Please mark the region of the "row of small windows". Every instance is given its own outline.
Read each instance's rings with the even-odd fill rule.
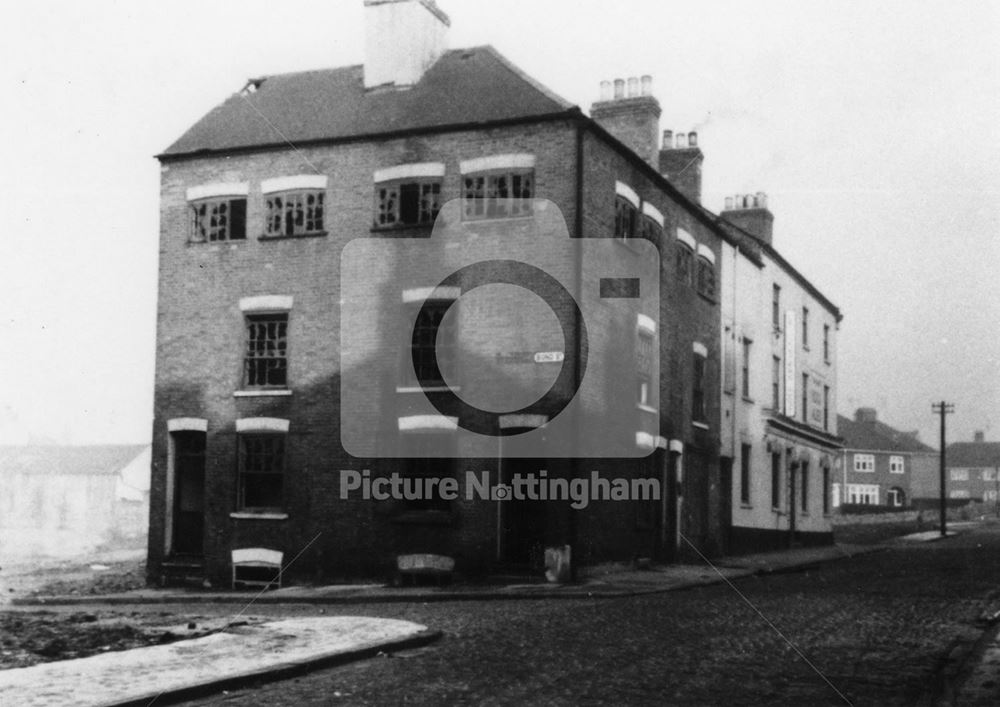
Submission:
[[[402,171],[419,173],[387,178],[376,173],[373,221],[374,228],[432,225],[441,209],[443,198],[443,165],[410,165],[415,168]],[[534,166],[497,167],[498,162],[487,159],[482,162],[487,169],[476,172],[462,172],[463,219],[468,220],[510,218],[530,215],[535,194]],[[190,240],[194,242],[244,241],[247,236],[247,210],[248,190],[245,184],[233,185],[208,185],[189,190]],[[311,188],[292,188],[265,194],[264,237],[288,237],[325,234],[325,177],[311,175],[304,177],[278,178],[289,183],[309,183]],[[521,156],[515,163],[533,165],[531,156]],[[206,195],[214,186],[218,190],[241,193]],[[394,174],[390,168],[381,174]],[[421,171],[433,174],[420,175]]]
[[[983,481],[994,482],[998,480],[998,469],[983,469],[953,468],[948,471],[950,471],[950,480],[955,481],[967,481],[978,476]]]
[[[875,469],[875,456],[872,454],[853,454],[853,471],[860,473],[874,473]],[[889,456],[889,469],[890,473],[901,474],[905,473],[905,461],[903,456],[895,455]]]
[[[639,237],[657,243],[664,228],[664,219],[661,213],[650,204],[641,201],[636,193],[629,187],[619,182],[616,187],[614,237],[624,242]],[[682,229],[678,229],[676,244],[676,271],[679,282],[693,286],[700,293],[711,299],[716,295],[716,280],[714,257],[708,249],[698,247],[693,237]],[[698,254],[697,265],[695,256],[696,250]]]
[[[286,424],[283,430],[259,430],[238,432],[237,477],[235,511],[259,514],[284,513],[287,507],[286,490],[288,446],[287,421],[281,420]],[[453,474],[446,460],[425,458],[425,449],[435,449],[429,442],[442,443],[434,434],[405,435],[402,446],[411,457],[405,463],[406,475],[414,479]],[[170,433],[174,449],[173,458],[179,470],[192,471],[203,475],[206,464],[206,446],[207,436],[204,431],[183,430]],[[402,511],[426,510],[449,511],[449,502],[436,496],[407,502]]]
[[[771,504],[773,509],[782,509],[783,497],[783,487],[789,482],[793,488],[797,486],[796,494],[801,513],[808,513],[810,496],[810,464],[806,461],[801,461],[786,471],[781,452],[772,452],[770,456],[771,464]],[[752,445],[745,443],[741,445],[740,472],[740,500],[742,505],[749,506],[752,502]],[[822,476],[820,492],[823,514],[829,514],[831,506],[830,489],[830,469],[825,465],[821,467]],[[797,466],[797,480],[791,476],[796,474],[795,466]]]
[[[772,323],[775,332],[781,332],[781,286],[773,283],[772,294]],[[810,332],[810,309],[803,305],[801,315],[801,336],[803,349],[809,350]],[[823,360],[827,363],[831,363],[831,328],[829,324],[823,324],[823,338],[822,342]]]

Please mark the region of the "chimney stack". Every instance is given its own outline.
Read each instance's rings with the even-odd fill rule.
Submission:
[[[364,85],[366,89],[382,86],[404,88],[414,85],[447,49],[447,33],[451,19],[431,0],[365,0],[365,42]]]
[[[700,203],[703,154],[698,146],[698,138],[696,132],[674,134],[673,130],[663,130],[662,146],[659,152],[658,171],[686,196],[696,203]]]
[[[875,408],[865,407],[863,408],[858,408],[855,413],[855,421],[861,423],[873,423],[877,421],[877,413]]]
[[[974,431],[974,442],[979,443],[985,442],[984,431]]]
[[[652,77],[648,75],[640,77],[631,77],[626,80],[619,78],[614,80],[614,90],[610,100],[606,95],[605,86],[608,82],[601,82],[600,100],[591,105],[590,113],[593,120],[656,169],[658,167],[657,152],[659,121],[661,110],[659,103],[652,94]]]
[[[724,208],[720,215],[725,220],[749,233],[761,241],[770,245],[773,237],[773,227],[774,215],[768,210],[767,197],[763,191],[755,194],[742,194],[731,197],[726,197]],[[860,408],[856,416],[863,410],[871,410],[874,419],[875,410],[868,408]]]

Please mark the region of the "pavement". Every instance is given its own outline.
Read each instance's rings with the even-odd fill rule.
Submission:
[[[671,591],[717,583],[751,575],[804,569],[815,565],[880,550],[880,546],[834,545],[714,559],[712,565],[687,565],[677,564],[640,569],[621,564],[603,565],[582,570],[578,582],[571,584],[535,582],[458,584],[446,586],[394,587],[381,584],[353,584],[287,587],[260,592],[185,588],[168,589],[146,588],[117,593],[93,595],[28,596],[10,600],[14,605],[78,605],[99,603],[103,605],[228,603],[246,605],[299,603],[316,604],[367,604],[385,602],[421,602],[566,598],[622,597]]]
[[[357,617],[335,617],[284,620],[254,625],[231,625],[207,636],[168,644],[0,671],[0,705],[149,705],[153,700],[174,701],[257,681],[280,679],[318,668],[433,642],[441,634],[420,624],[400,620]],[[127,604],[158,604],[212,602],[286,604],[304,603],[325,604],[562,598],[567,599],[597,599],[652,594],[720,583],[751,575],[801,571],[826,563],[881,550],[885,547],[836,545],[717,559],[710,565],[673,565],[640,569],[619,565],[606,565],[586,570],[578,583],[562,585],[537,583],[396,588],[375,584],[293,587],[259,593],[227,591],[146,589],[99,596],[49,596],[17,599],[20,605]],[[903,542],[940,540],[940,535],[924,533]]]

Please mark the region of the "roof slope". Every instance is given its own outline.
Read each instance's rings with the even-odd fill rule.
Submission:
[[[991,467],[1000,466],[1000,442],[959,442],[948,445],[946,459],[948,467]]]
[[[937,453],[934,449],[916,439],[911,435],[895,429],[879,421],[871,422],[858,422],[838,414],[838,433],[845,441],[845,449],[899,452],[906,453]]]
[[[130,445],[56,446],[53,445],[0,446],[0,476],[15,474],[38,474],[55,476],[68,475],[116,475],[126,466],[147,449],[150,445]]]
[[[283,74],[252,80],[257,90],[239,92],[208,113],[163,153],[162,158],[198,152],[258,147],[279,144],[341,139],[453,125],[499,121],[565,112],[574,107],[526,75],[490,46],[447,51],[411,89],[364,89],[362,65],[332,69]]]

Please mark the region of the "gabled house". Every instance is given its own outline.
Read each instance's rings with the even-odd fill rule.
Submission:
[[[840,476],[834,486],[835,505],[877,505],[895,508],[911,507],[917,499],[938,499],[938,452],[919,441],[916,433],[899,431],[877,419],[877,411],[872,408],[858,408],[853,419],[838,415],[838,430],[844,441],[844,450],[839,460]]]
[[[996,503],[1000,498],[1000,442],[987,442],[981,430],[974,433],[974,440],[949,444],[946,450],[946,483],[947,495],[949,499],[978,501]],[[939,485],[936,474],[931,485],[934,492],[930,496],[937,497]]]
[[[326,577],[387,574],[400,553],[428,553],[452,556],[460,573],[539,568],[546,547],[571,546],[574,564],[726,551],[732,484],[719,475],[722,244],[740,248],[739,237],[701,206],[696,137],[660,142],[660,108],[649,77],[603,82],[589,116],[532,79],[489,46],[447,50],[448,18],[432,0],[366,0],[366,56],[362,65],[256,78],[205,116],[158,157],[161,165],[159,295],[148,569],[153,582],[175,573],[225,581],[234,548],[267,547],[297,558],[289,574]],[[565,500],[503,500],[433,492],[406,498],[378,493],[395,483],[462,482],[468,470],[487,474],[491,484],[514,484],[519,476],[544,475],[567,488],[601,477],[652,482],[656,497],[604,498],[574,508]],[[472,284],[510,283],[496,274],[513,259],[534,266],[520,285],[555,296],[495,303],[471,293]],[[551,251],[545,243],[573,244],[569,250]]]

